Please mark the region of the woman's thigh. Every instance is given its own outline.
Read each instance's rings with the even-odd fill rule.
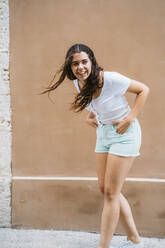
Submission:
[[[111,154],[108,154],[105,168],[106,168],[105,172],[104,181],[104,190],[113,195],[120,194],[122,187],[126,177],[127,177],[129,171],[132,166],[135,157],[129,157],[119,156]]]
[[[104,182],[106,167],[108,153],[95,153],[96,155],[96,165],[98,180],[98,182],[101,192],[104,193]]]

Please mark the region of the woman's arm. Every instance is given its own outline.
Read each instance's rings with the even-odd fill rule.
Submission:
[[[144,84],[134,80],[132,80],[130,85],[127,91],[128,92],[134,93],[136,94],[136,98],[133,106],[130,113],[129,114],[127,118],[133,121],[137,116],[140,112],[142,108],[145,103],[149,93],[149,88]]]
[[[136,98],[133,106],[130,112],[126,118],[124,120],[120,121],[113,122],[112,124],[118,124],[117,130],[116,128],[117,133],[121,133],[122,134],[127,131],[128,128],[132,122],[137,116],[140,112],[145,103],[149,93],[149,88],[144,84],[140,82],[133,80],[132,80],[130,85],[128,89],[127,88],[127,92],[135,93],[136,94]]]
[[[87,116],[86,121],[89,125],[96,128],[98,125],[95,114],[93,112],[89,112]]]

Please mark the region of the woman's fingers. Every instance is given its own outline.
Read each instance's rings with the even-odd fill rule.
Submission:
[[[123,121],[120,121],[117,127],[116,132],[120,134],[121,134],[125,133],[128,129],[131,123],[130,122],[126,120],[121,120]]]
[[[122,134],[126,132],[129,126],[121,125],[123,126],[118,126],[118,128],[116,130],[117,133]]]
[[[120,134],[124,134],[128,129],[128,127],[126,128],[126,127],[123,128],[115,131]]]
[[[95,127],[95,129],[98,125],[97,121],[95,121],[97,120],[93,121],[93,127]]]
[[[90,119],[87,119],[87,123],[91,126],[95,128],[99,125],[98,124],[96,120],[92,118],[88,118]]]

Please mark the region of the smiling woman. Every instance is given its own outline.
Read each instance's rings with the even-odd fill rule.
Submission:
[[[64,81],[65,77],[73,81],[78,92],[72,105],[72,107],[76,112],[81,111],[86,108],[89,112],[87,116],[87,123],[96,129],[97,138],[95,147],[98,182],[100,190],[104,195],[104,206],[101,221],[101,235],[99,248],[108,248],[111,241],[117,225],[120,215],[123,221],[128,240],[122,247],[143,247],[138,233],[135,224],[130,207],[128,202],[121,192],[125,180],[136,156],[140,155],[139,151],[141,144],[141,127],[136,117],[141,110],[147,98],[149,90],[147,86],[141,83],[124,76],[117,72],[104,71],[97,63],[93,51],[85,45],[81,44],[75,44],[67,52],[64,63],[59,72],[61,74],[59,80],[47,88],[42,94],[49,93],[54,90]],[[131,109],[124,95],[127,92],[134,93],[136,97],[133,107]]]

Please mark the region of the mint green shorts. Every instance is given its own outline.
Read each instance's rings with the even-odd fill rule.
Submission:
[[[96,130],[97,134],[97,137],[95,151],[97,153],[108,153],[117,155],[122,156],[139,156],[140,154],[139,152],[141,144],[141,128],[138,120],[136,118],[131,124],[128,129],[124,134],[118,134],[116,131],[117,125],[105,124],[99,124]]]

